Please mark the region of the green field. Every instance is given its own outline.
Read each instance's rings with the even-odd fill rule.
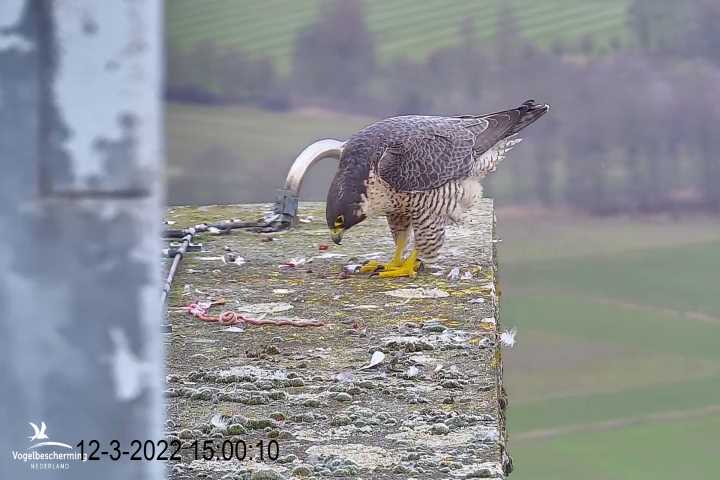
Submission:
[[[220,46],[239,48],[254,55],[271,57],[284,72],[289,67],[295,36],[316,19],[322,6],[328,4],[323,0],[214,0],[210,1],[174,0],[167,3],[167,35],[171,46],[186,51],[193,48],[198,42],[211,40]],[[460,37],[460,26],[465,19],[473,19],[479,40],[488,40],[494,36],[498,8],[503,2],[496,0],[429,0],[425,1],[405,0],[365,0],[365,10],[369,29],[374,36],[380,58],[386,61],[400,56],[422,59],[437,49],[458,44]],[[601,48],[614,38],[624,42],[626,38],[626,14],[627,0],[511,0],[511,4],[520,29],[525,36],[541,45],[549,45],[558,40],[577,42],[579,37],[589,35]]]
[[[517,469],[512,479],[637,479],[712,478],[720,464],[717,455],[720,432],[720,221],[703,219],[668,222],[644,220],[550,218],[503,219],[501,211],[498,221],[504,240],[500,252],[503,293],[502,322],[518,327],[517,346],[505,355],[505,380],[512,404],[508,413],[511,447]]]

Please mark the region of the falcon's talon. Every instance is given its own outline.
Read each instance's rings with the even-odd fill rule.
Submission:
[[[415,278],[422,265],[422,261],[417,259],[417,252],[414,250],[403,263],[396,268],[379,272],[378,275],[381,278],[391,278],[404,277]]]
[[[369,260],[362,265],[359,271],[362,273],[373,273],[384,268],[383,264],[380,263],[375,260]]]
[[[416,278],[418,271],[414,265],[409,267],[402,267],[388,271],[377,272],[376,275],[382,278],[396,278],[401,277]]]
[[[385,272],[394,270],[402,267],[404,261],[400,255],[396,251],[396,254],[390,262],[383,264],[375,260],[369,260],[363,264],[364,265],[360,268],[360,272],[365,273],[373,273],[385,271]]]

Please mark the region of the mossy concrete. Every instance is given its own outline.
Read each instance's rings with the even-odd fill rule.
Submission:
[[[266,474],[288,479],[310,472],[310,477],[341,476],[372,479],[504,477],[510,469],[505,430],[501,351],[499,344],[497,273],[492,200],[480,200],[462,225],[449,228],[448,239],[438,262],[413,279],[382,279],[359,273],[344,274],[344,268],[373,256],[389,257],[394,246],[384,219],[369,220],[347,232],[340,247],[330,242],[322,203],[305,203],[300,206],[301,223],[287,233],[259,234],[238,230],[226,235],[203,235],[203,252],[186,255],[173,285],[168,308],[172,332],[167,338],[169,435],[183,437],[188,444],[194,438],[243,438],[249,443],[276,438],[283,462],[192,461],[187,451],[183,463],[171,468],[171,478],[194,478],[201,472],[209,478],[244,478]],[[323,327],[248,326],[241,332],[226,331],[227,327],[200,321],[186,313],[188,303],[221,298],[228,302],[211,310],[284,310],[266,316],[323,320]],[[270,209],[269,205],[174,207],[166,214],[176,228],[225,219],[254,220]],[[425,289],[448,294],[438,298],[406,298],[387,294],[398,289]],[[377,350],[385,353],[384,361],[373,368],[361,369]],[[230,437],[223,425],[229,423],[243,424],[241,437]],[[295,269],[279,267],[293,258],[307,260]],[[456,266],[461,278],[447,277]],[[241,256],[246,263],[226,261]]]

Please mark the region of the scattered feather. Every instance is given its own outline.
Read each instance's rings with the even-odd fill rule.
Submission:
[[[509,347],[513,347],[516,342],[515,337],[517,332],[516,327],[512,329],[503,331],[500,336],[500,340],[502,344]]]
[[[448,274],[447,277],[450,281],[458,281],[460,278],[460,268],[458,267],[453,267]]]
[[[385,358],[385,354],[381,351],[378,350],[373,353],[370,361],[369,364],[363,366],[359,368],[359,370],[363,370],[372,368],[378,365],[383,362]]]
[[[220,414],[216,414],[211,417],[210,422],[214,427],[221,429],[226,429],[230,421],[230,417]]]
[[[493,317],[486,317],[481,320],[482,323],[485,323],[496,324],[496,319]]]
[[[231,326],[227,328],[222,331],[228,332],[235,333],[242,333],[244,332],[244,328],[236,326]]]
[[[449,293],[437,288],[404,288],[384,292],[385,294],[390,296],[408,299],[439,298],[449,297]]]
[[[473,276],[472,272],[468,271],[466,271],[461,275],[460,279],[463,280],[469,280],[473,278]]]
[[[286,262],[278,266],[282,269],[286,269],[295,268],[301,266],[307,263],[307,259],[303,257],[299,257],[301,258],[292,258]]]
[[[360,264],[348,264],[343,267],[343,270],[348,273],[355,273],[361,269],[362,265]]]
[[[406,372],[405,373],[405,377],[409,379],[415,377],[419,374],[420,370],[415,366],[410,366]]]
[[[312,216],[309,216],[305,217],[300,217],[299,220],[300,223],[310,223],[313,221],[313,217]]]
[[[288,289],[273,289],[272,293],[278,295],[286,295],[294,292],[294,290]]]
[[[327,252],[318,255],[312,258],[319,259],[323,259],[336,258],[345,257],[348,255],[337,253],[331,252]]]
[[[476,297],[478,298],[471,299],[469,302],[469,303],[474,304],[481,304],[485,303],[485,299],[481,297]]]

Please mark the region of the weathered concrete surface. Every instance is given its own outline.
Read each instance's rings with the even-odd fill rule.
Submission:
[[[267,236],[237,230],[229,235],[203,236],[205,252],[191,254],[184,260],[171,292],[169,315],[174,329],[168,336],[168,432],[189,444],[194,439],[232,439],[225,428],[210,425],[214,413],[230,425],[250,445],[261,439],[277,438],[282,462],[195,461],[185,451],[184,461],[171,467],[171,479],[195,478],[202,472],[210,478],[244,478],[343,477],[372,479],[441,478],[502,478],[509,470],[509,459],[504,451],[505,437],[500,349],[498,343],[495,249],[492,201],[482,200],[463,226],[450,228],[448,241],[437,266],[412,279],[379,279],[363,274],[341,275],[344,264],[359,263],[373,253],[388,257],[392,250],[392,241],[384,219],[368,221],[347,233],[341,247],[331,243],[325,226],[323,204],[301,204],[300,215],[313,217],[289,232]],[[204,323],[188,315],[183,307],[192,302],[219,298],[229,301],[224,308],[249,311],[261,303],[287,310],[267,316],[323,319],[324,327],[249,326],[242,332],[230,332],[216,324]],[[173,228],[229,218],[255,219],[270,206],[171,208],[167,218],[176,222]],[[447,297],[410,299],[388,295],[395,290],[427,288],[446,293]],[[385,352],[385,360],[377,367],[360,370],[377,350]],[[284,270],[278,266],[292,258],[307,258],[306,265]],[[227,249],[247,262],[241,265],[222,261]],[[461,279],[454,281],[446,277],[453,267],[459,267]],[[332,245],[327,251],[319,251],[319,243]],[[210,312],[219,314],[224,307],[217,306]],[[473,278],[461,278],[468,271]]]

